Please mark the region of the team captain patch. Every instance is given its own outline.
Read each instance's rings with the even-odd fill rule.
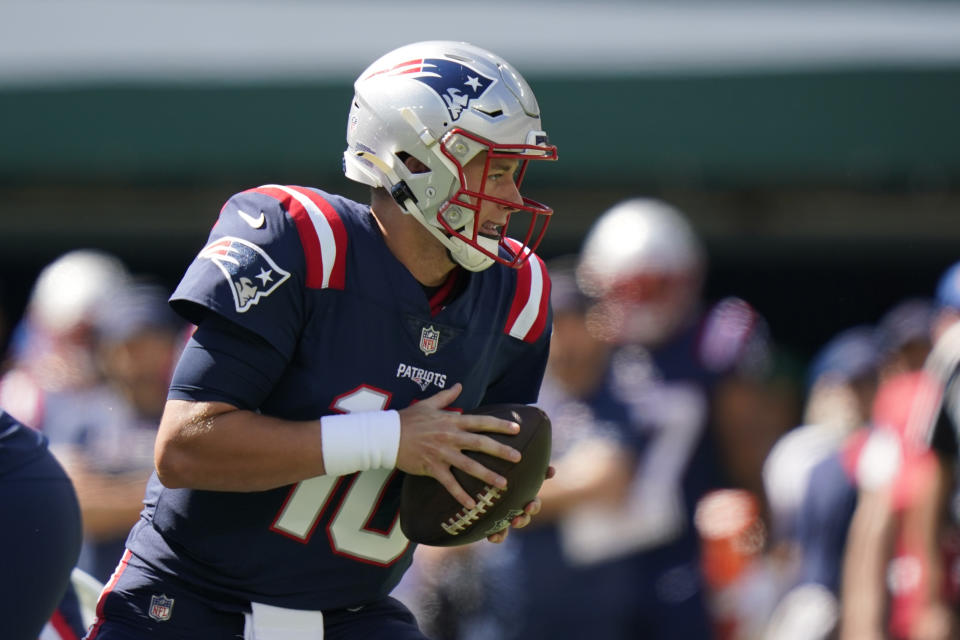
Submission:
[[[237,237],[225,237],[208,245],[199,253],[199,257],[209,259],[218,267],[230,283],[237,313],[244,313],[259,302],[261,298],[268,296],[290,277],[290,273],[280,268],[258,245]]]

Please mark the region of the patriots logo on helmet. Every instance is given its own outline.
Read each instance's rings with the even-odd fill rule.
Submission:
[[[493,79],[459,62],[443,59],[425,58],[413,60],[398,64],[390,69],[371,74],[408,75],[430,87],[442,98],[453,121],[458,120],[463,110],[467,108],[471,100],[477,99],[494,83]]]
[[[230,283],[237,313],[244,313],[263,298],[268,296],[290,277],[290,273],[280,268],[266,252],[256,244],[237,237],[224,237],[208,245],[200,252],[199,257],[211,260],[220,270]]]

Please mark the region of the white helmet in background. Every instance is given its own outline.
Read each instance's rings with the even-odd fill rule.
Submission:
[[[45,331],[55,334],[63,334],[93,321],[94,313],[99,311],[113,293],[120,289],[130,276],[126,267],[120,259],[101,251],[89,249],[77,249],[64,254],[45,266],[38,276],[31,293],[27,308],[31,322],[35,323]]]
[[[484,195],[484,184],[491,159],[506,157],[520,160],[518,187],[529,159],[555,160],[558,155],[541,127],[539,106],[529,85],[509,63],[484,49],[462,42],[433,41],[411,44],[391,51],[370,65],[355,82],[355,94],[348,119],[343,171],[349,179],[375,187],[386,188],[397,202],[446,246],[455,261],[467,269],[478,272],[497,261],[517,268],[540,242],[553,210],[524,197],[522,207]],[[492,200],[530,215],[525,235],[515,238],[522,246],[506,243],[506,224],[497,239],[480,235],[478,213],[482,200]],[[463,167],[481,152],[487,152],[487,165],[480,185],[464,184]],[[411,155],[428,169],[414,174],[404,163]]]
[[[681,327],[697,304],[701,293],[705,266],[705,254],[699,239],[682,213],[665,203],[651,199],[631,199],[617,204],[597,219],[586,237],[577,270],[577,278],[585,292],[599,301],[594,310],[595,327],[606,339],[652,346],[665,340]]]

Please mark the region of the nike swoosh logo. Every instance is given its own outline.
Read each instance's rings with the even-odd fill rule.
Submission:
[[[238,208],[237,212],[242,219],[250,226],[255,229],[261,228],[265,222],[265,215],[261,210],[259,217],[255,218],[249,214],[239,209]]]

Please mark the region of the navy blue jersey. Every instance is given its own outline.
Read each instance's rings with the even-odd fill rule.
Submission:
[[[840,576],[848,530],[856,507],[857,489],[854,479],[844,467],[842,451],[835,451],[816,464],[811,471],[798,518],[798,539],[803,561],[800,571],[799,582],[820,584],[836,595],[840,590]]]
[[[444,305],[434,302],[387,247],[369,207],[313,189],[271,185],[239,193],[226,203],[207,243],[190,266],[170,300],[177,310],[196,324],[211,312],[262,338],[286,359],[286,369],[250,408],[285,419],[304,420],[335,413],[404,408],[460,381],[464,386],[454,408],[466,409],[493,402],[535,402],[543,374],[550,336],[549,281],[541,260],[533,255],[519,271],[498,265],[477,273],[462,273],[462,293]],[[128,549],[155,569],[187,582],[221,607],[244,609],[250,601],[301,609],[332,609],[369,602],[390,592],[409,565],[414,545],[406,540],[398,525],[400,471],[374,470],[342,477],[320,476],[274,490],[248,494],[164,488],[155,475],[149,485],[142,520],[130,534]],[[207,399],[203,389],[174,389],[170,397]]]
[[[588,401],[596,418],[620,428],[620,440],[636,457],[636,470],[626,505],[615,508],[587,504],[563,518],[559,528],[566,552],[574,563],[592,563],[673,543],[694,550],[698,542],[692,521],[697,502],[707,491],[727,483],[711,424],[713,397],[718,383],[731,375],[755,376],[766,366],[769,347],[763,320],[747,303],[734,297],[722,300],[664,344],[650,350],[633,344],[614,352],[605,385]]]

